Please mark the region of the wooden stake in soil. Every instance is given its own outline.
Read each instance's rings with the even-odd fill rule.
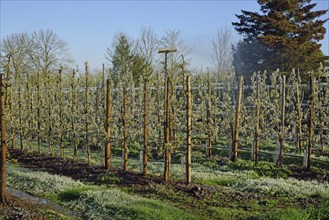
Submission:
[[[165,53],[165,63],[166,87],[167,91],[166,98],[166,112],[165,131],[165,164],[164,175],[164,179],[166,183],[169,181],[170,177],[170,161],[171,155],[170,132],[170,106],[171,106],[170,102],[171,90],[170,92],[171,87],[171,83],[167,68],[167,53]]]
[[[313,77],[311,72],[310,77],[310,93],[309,110],[309,134],[308,141],[307,158],[307,164],[306,169],[309,171],[311,167],[311,157],[312,149],[313,131],[313,106],[314,94],[313,81]]]
[[[53,95],[51,91],[50,73],[48,72],[46,72],[46,84],[45,88],[47,88],[48,94],[48,118],[47,122],[48,126],[48,144],[50,156],[52,156],[54,155],[53,148],[53,118],[52,111],[53,105],[52,98],[53,100]]]
[[[32,117],[33,109],[33,93],[30,87],[29,81],[30,81],[29,73],[27,73],[26,84],[26,90],[25,94],[27,94],[28,104],[28,113],[30,116],[28,120],[28,128],[27,132],[28,140],[29,152],[31,152],[33,151],[32,136],[33,116]]]
[[[13,107],[13,92],[12,85],[10,85],[9,89],[10,93],[9,98],[9,109],[10,121],[14,122],[13,121],[15,120]],[[11,126],[11,136],[10,134],[11,140],[11,146],[14,150],[15,149],[16,143],[15,135],[15,131],[16,129],[14,125],[12,128]]]
[[[7,81],[6,79],[7,84],[6,95],[8,92],[8,95],[6,97],[5,95],[6,101],[8,97],[9,98],[8,102],[9,106],[9,110],[10,120],[12,122],[15,120],[13,106],[14,108],[13,101],[13,87],[12,83],[9,83],[10,81],[11,76],[10,69],[11,56],[9,54],[8,56],[8,60],[6,68],[6,75]],[[11,146],[14,150],[16,145],[15,136],[15,132],[16,128],[15,126],[11,126],[11,136],[10,134],[11,142]]]
[[[86,76],[85,83],[85,142],[87,150],[88,162],[89,167],[91,164],[91,154],[90,147],[88,139],[89,133],[89,111],[88,106],[89,102],[88,98],[89,98],[88,94],[89,90],[88,83],[88,75],[89,77],[88,70],[88,65],[86,61],[85,66],[85,78]]]
[[[6,156],[7,152],[6,133],[5,111],[5,85],[4,78],[3,74],[0,74],[0,87],[1,85],[0,92],[0,98],[1,98],[0,102],[1,106],[0,105],[1,123],[0,121],[1,127],[1,164],[0,162],[1,168],[0,167],[1,172],[1,180],[0,197],[0,201],[2,204],[6,204]]]
[[[110,139],[111,131],[110,127],[111,113],[112,104],[111,106],[112,99],[111,101],[112,95],[111,84],[110,79],[107,79],[107,86],[106,105],[106,127],[107,139],[107,143],[105,149],[105,167],[108,171],[110,168],[110,164],[111,150]]]
[[[260,115],[260,104],[261,106],[260,99],[260,78],[258,74],[257,78],[257,82],[256,97],[256,113],[255,118],[256,116],[255,133],[255,137],[254,154],[253,159],[256,165],[258,163],[259,151],[259,133]]]
[[[40,135],[41,131],[41,107],[40,90],[40,74],[38,70],[37,75],[37,118],[37,144],[38,152],[41,153],[41,133]]]
[[[190,80],[190,76],[187,76],[186,80],[187,86],[187,101],[186,105],[187,115],[187,140],[186,159],[186,184],[190,184],[191,182],[191,166],[192,148],[192,121],[191,102],[191,91]]]
[[[148,156],[147,158],[148,150],[148,81],[147,77],[145,77],[144,84],[144,130],[143,128],[144,136],[144,140],[143,159],[143,175],[144,177],[147,176],[147,168]]]
[[[161,108],[160,91],[160,73],[158,70],[157,77],[156,92],[156,96],[157,108],[156,106],[157,112],[157,117],[158,141],[157,150],[158,148],[158,144],[159,146],[162,141],[162,125],[161,112]]]
[[[77,159],[78,155],[77,153],[77,149],[76,132],[75,127],[76,107],[76,103],[75,78],[75,70],[73,69],[71,81],[71,93],[72,97],[71,104],[71,127],[73,135],[72,141],[73,147],[73,154],[74,159]]]
[[[17,75],[18,79],[18,106],[19,110],[18,108],[19,120],[19,135],[20,149],[23,150],[24,150],[23,139],[23,133],[22,116],[22,99],[21,95],[22,97],[21,90],[22,90],[21,85],[22,81],[21,83],[21,78],[20,74]]]
[[[297,149],[300,153],[302,150],[302,109],[301,109],[302,107],[300,103],[300,89],[299,89],[301,81],[299,73],[297,76],[296,91],[296,101],[297,119],[296,127],[297,139]]]
[[[123,145],[124,155],[123,171],[128,171],[128,136],[127,119],[127,93],[126,89],[124,89],[123,106],[123,118],[124,136],[124,141]]]
[[[241,108],[242,97],[243,85],[243,76],[241,76],[240,79],[238,91],[238,96],[236,104],[236,108],[235,123],[233,138],[232,149],[232,154],[231,159],[234,163],[237,159],[238,145],[239,125],[240,116]]]
[[[281,130],[279,139],[280,147],[279,152],[279,156],[277,162],[277,164],[280,168],[283,164],[284,150],[284,138],[285,134],[284,130],[285,126],[285,115],[286,91],[285,92],[286,84],[286,77],[287,76],[283,75],[282,90],[282,96],[281,113],[281,124],[280,128]]]
[[[208,91],[207,108],[207,126],[208,146],[208,150],[207,155],[211,160],[212,158],[212,134],[211,129],[212,131],[211,118],[211,88],[210,77],[208,76],[209,77],[208,82]]]
[[[58,92],[59,93],[58,95],[59,115],[60,119],[59,124],[59,136],[60,154],[62,159],[66,158],[65,157],[65,151],[63,139],[63,132],[64,128],[63,117],[63,111],[62,92],[62,66],[59,71]]]
[[[102,78],[101,87],[101,91],[100,91],[102,95],[101,96],[101,105],[103,113],[101,113],[100,122],[100,124],[104,125],[105,131],[107,130],[107,117],[106,119],[107,112],[107,105],[106,107],[107,98],[105,94],[107,94],[107,84],[105,87],[105,83],[107,83],[107,81],[105,81],[105,65],[103,62],[102,67]],[[105,159],[106,161],[105,152],[106,147],[101,149],[102,162],[102,166],[106,168]],[[107,145],[107,142],[106,143]]]
[[[297,150],[301,151],[302,149],[302,112],[301,107],[300,88],[301,78],[300,80],[300,76],[298,73],[297,77],[296,88],[296,101],[297,119],[296,127],[297,139]]]

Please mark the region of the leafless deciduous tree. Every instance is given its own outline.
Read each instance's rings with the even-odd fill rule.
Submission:
[[[169,53],[168,56],[168,64],[169,68],[171,65],[172,71],[174,67],[175,69],[176,64],[181,63],[182,63],[181,57],[182,53],[185,57],[192,52],[192,48],[185,44],[182,38],[182,34],[180,30],[172,29],[169,30],[166,30],[164,35],[163,35],[159,41],[159,46],[162,47],[175,47],[178,49],[177,53]],[[164,58],[159,58],[162,59]]]
[[[46,73],[53,69],[57,69],[61,66],[64,66],[72,62],[72,59],[68,52],[67,44],[64,40],[60,39],[54,31],[48,29],[44,30],[34,31],[31,35],[31,49],[29,53],[30,58],[36,69],[45,73]]]
[[[66,42],[58,37],[54,31],[48,29],[44,30],[35,31],[31,34],[25,33],[15,33],[7,36],[1,40],[1,51],[2,57],[10,55],[11,59],[11,70],[15,76],[24,74],[27,70],[31,71],[31,69],[45,73],[55,69],[57,69],[61,66],[65,66],[73,61],[69,54]]]
[[[140,36],[138,42],[138,51],[144,58],[147,65],[151,67],[153,64],[154,66],[154,57],[156,57],[156,55],[159,43],[157,36],[154,32],[150,27],[143,27],[141,30]]]
[[[2,39],[1,44],[1,51],[2,57],[5,57],[10,56],[10,68],[9,72],[12,72],[16,78],[18,74],[23,74],[28,69],[29,61],[27,54],[27,52],[29,49],[31,45],[30,44],[30,38],[28,34],[26,33],[16,33],[9,35]]]
[[[232,69],[232,53],[231,48],[232,50],[232,32],[229,28],[225,27],[222,27],[221,29],[217,31],[216,35],[212,42],[212,51],[211,57],[213,65],[214,65],[215,73],[217,75],[217,79],[219,80],[223,78],[226,78],[231,71]]]

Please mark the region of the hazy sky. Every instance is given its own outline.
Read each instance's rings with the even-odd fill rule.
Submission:
[[[41,29],[51,29],[62,39],[67,42],[71,54],[78,66],[83,66],[84,61],[88,61],[91,67],[96,68],[106,61],[104,56],[106,48],[110,46],[114,35],[119,32],[123,32],[132,38],[137,38],[142,27],[151,27],[158,36],[163,36],[166,30],[173,29],[180,30],[185,44],[193,48],[189,56],[194,66],[201,66],[206,67],[210,66],[211,42],[219,28],[226,26],[232,29],[234,35],[233,40],[237,42],[240,38],[231,26],[231,21],[237,21],[235,14],[240,14],[240,10],[259,11],[259,6],[256,0],[231,0],[195,1],[117,1],[66,1],[62,0],[34,1],[1,0],[1,21],[0,34],[1,38],[12,33],[30,32]],[[325,25],[327,29],[326,38],[321,42],[324,53],[329,54],[329,21]],[[316,9],[329,9],[329,0],[316,0]],[[329,18],[329,12],[323,18]]]

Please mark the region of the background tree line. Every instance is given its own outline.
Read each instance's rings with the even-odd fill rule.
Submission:
[[[266,70],[270,72],[279,69],[283,72],[289,73],[294,68],[300,72],[304,82],[308,71],[319,68],[320,65],[328,67],[328,57],[321,50],[319,41],[323,39],[326,32],[325,24],[328,19],[320,19],[329,10],[313,10],[317,3],[312,3],[311,0],[258,0],[261,12],[253,12],[241,10],[241,14],[236,15],[238,22],[232,22],[232,26],[243,37],[237,44],[233,40],[233,33],[229,27],[223,27],[218,30],[212,41],[212,46],[209,52],[209,60],[211,64],[209,71],[216,77],[218,81],[235,76],[245,75],[245,81],[250,82],[252,73]],[[106,48],[105,54],[111,73],[112,80],[116,81],[126,74],[131,73],[134,83],[138,85],[142,76],[155,74],[157,70],[162,69],[162,59],[157,53],[157,48],[174,46],[179,49],[179,53],[170,54],[169,65],[172,73],[179,68],[182,53],[185,57],[192,51],[192,47],[183,42],[182,33],[178,30],[167,30],[161,38],[149,27],[144,27],[137,38],[133,39],[124,33],[118,33],[113,39],[111,45]],[[1,66],[4,67],[6,57],[10,56],[11,67],[13,74],[24,74],[27,69],[47,73],[62,66],[66,68],[73,64],[73,60],[69,53],[67,43],[51,30],[39,30],[32,33],[14,33],[1,39]],[[191,60],[183,60],[188,64],[192,62]]]

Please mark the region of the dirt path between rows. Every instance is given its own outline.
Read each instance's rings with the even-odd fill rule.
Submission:
[[[150,176],[144,177],[140,174],[135,173],[131,172],[124,172],[121,170],[114,168],[112,168],[108,171],[100,166],[88,166],[87,162],[76,161],[72,159],[63,159],[56,157],[52,157],[48,155],[35,153],[29,153],[25,151],[18,150],[12,149],[8,149],[11,159],[14,159],[23,164],[24,167],[28,168],[32,168],[45,171],[54,174],[62,175],[70,177],[73,179],[78,180],[85,182],[91,182],[97,184],[99,183],[98,178],[100,174],[111,173],[117,176],[120,181],[116,184],[125,186],[134,184],[135,185],[158,184],[164,184],[162,177],[158,176]]]

